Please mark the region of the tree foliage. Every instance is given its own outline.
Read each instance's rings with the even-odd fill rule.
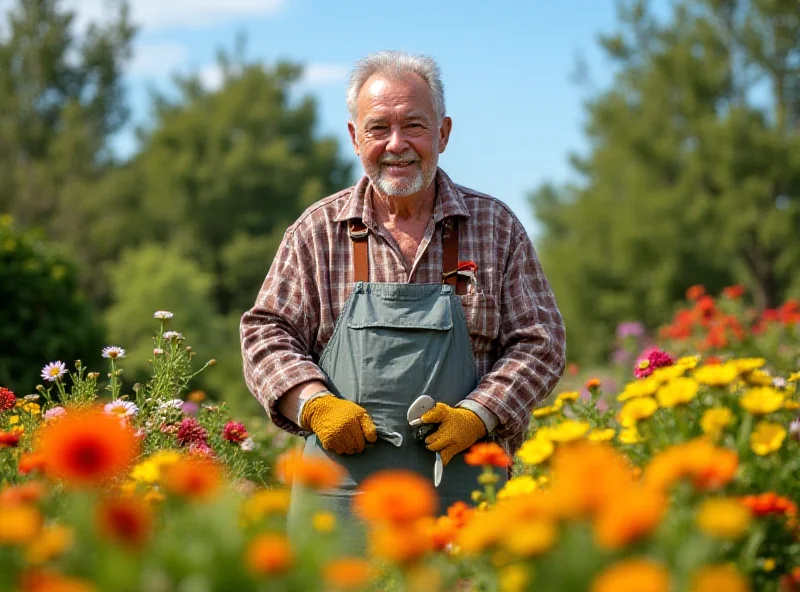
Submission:
[[[0,335],[0,385],[15,391],[21,396],[34,392],[35,386],[42,382],[38,372],[49,361],[62,360],[71,363],[79,358],[85,363],[98,362],[102,344],[102,328],[96,312],[78,290],[76,266],[54,247],[42,241],[39,233],[19,231],[15,227],[9,215],[0,217]]]
[[[532,203],[543,228],[539,249],[567,323],[572,359],[592,360],[607,352],[614,327],[623,320],[640,319],[651,327],[663,322],[688,286],[701,282],[714,292],[735,281],[748,285],[760,307],[775,306],[789,291],[799,289],[794,272],[800,262],[800,243],[795,239],[800,225],[800,13],[795,0],[680,0],[668,19],[657,19],[644,1],[620,2],[620,31],[599,40],[617,72],[610,88],[587,101],[589,155],[573,158],[581,182],[567,187],[542,186],[532,196]]]

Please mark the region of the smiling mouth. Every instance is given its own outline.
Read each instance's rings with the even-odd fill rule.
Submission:
[[[402,161],[400,162],[386,162],[382,163],[384,167],[385,166],[393,168],[401,168],[409,166],[417,161]]]

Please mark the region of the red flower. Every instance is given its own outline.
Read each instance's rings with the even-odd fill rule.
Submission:
[[[502,448],[497,443],[481,443],[473,445],[465,455],[464,459],[467,464],[475,466],[490,465],[502,468],[506,468],[511,464],[511,460]]]
[[[761,494],[745,496],[741,498],[741,502],[750,509],[754,516],[760,517],[773,514],[784,515],[788,517],[793,517],[797,515],[797,508],[796,504],[786,497],[780,496],[773,492],[766,492]]]
[[[8,389],[4,387],[0,387],[0,413],[6,411],[15,407],[16,403],[16,398],[13,392]]]
[[[701,285],[693,285],[687,289],[686,294],[686,299],[692,301],[696,301],[705,294],[705,288]]]
[[[0,447],[16,447],[18,444],[21,436],[21,432],[17,431],[7,431],[9,432],[2,431],[0,434]]]
[[[207,444],[207,433],[206,429],[202,427],[196,418],[191,417],[183,419],[178,427],[177,438],[181,445],[202,444]]]
[[[232,443],[238,444],[244,441],[248,437],[248,433],[245,427],[242,423],[230,421],[224,426],[223,433],[224,439]]]
[[[725,298],[732,300],[737,300],[743,295],[745,291],[745,287],[741,285],[732,285],[724,288],[722,293]]]

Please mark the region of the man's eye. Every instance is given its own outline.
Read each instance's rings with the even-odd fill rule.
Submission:
[[[369,131],[373,132],[380,131],[384,131],[389,128],[388,127],[383,125],[378,125],[374,126],[370,126]]]

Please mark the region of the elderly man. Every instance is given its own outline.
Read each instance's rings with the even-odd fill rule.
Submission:
[[[325,454],[347,469],[347,480],[326,498],[345,514],[352,495],[363,478],[380,469],[406,468],[432,479],[437,452],[444,467],[438,490],[443,508],[457,500],[468,500],[480,468],[467,466],[462,452],[483,438],[493,438],[512,454],[523,440],[533,406],[551,392],[564,369],[565,333],[562,319],[533,247],[521,223],[503,202],[454,183],[438,166],[438,158],[448,145],[453,121],[446,114],[440,71],[433,59],[388,50],[367,56],[354,67],[347,93],[350,137],[366,174],[356,185],[314,203],[287,231],[253,308],[241,318],[241,336],[245,375],[249,387],[278,427],[306,437],[305,454]],[[407,416],[408,407],[421,395],[429,395],[437,404],[421,418],[433,431],[423,440],[414,437]]]

